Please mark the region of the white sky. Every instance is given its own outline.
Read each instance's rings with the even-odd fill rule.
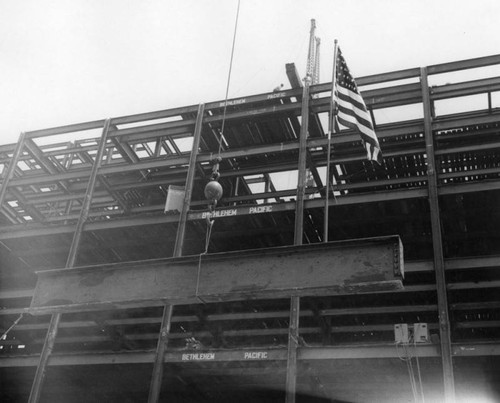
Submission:
[[[16,142],[20,132],[220,100],[225,96],[237,0],[0,0],[0,144]],[[229,98],[268,92],[281,83],[289,88],[285,70],[285,63],[295,62],[300,75],[304,76],[311,17],[316,19],[317,36],[321,37],[321,82],[331,81],[333,41],[336,37],[355,77],[500,53],[500,0],[241,0],[240,13]]]

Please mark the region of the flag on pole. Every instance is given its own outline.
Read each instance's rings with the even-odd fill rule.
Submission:
[[[344,126],[359,132],[366,151],[368,160],[375,161],[380,165],[382,162],[382,155],[379,143],[373,127],[372,119],[367,109],[363,99],[358,90],[354,79],[350,73],[340,48],[337,48],[336,70],[333,95],[335,98],[337,107],[336,112],[336,121]]]

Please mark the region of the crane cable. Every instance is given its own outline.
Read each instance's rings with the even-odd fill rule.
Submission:
[[[211,216],[207,216],[206,219],[207,224],[207,228],[205,240],[205,247],[204,251],[199,254],[198,262],[197,279],[196,284],[195,295],[198,300],[204,304],[205,304],[205,302],[199,295],[199,285],[201,270],[201,264],[202,256],[207,254],[208,252],[209,244],[213,226],[215,220],[211,219]]]
[[[219,140],[218,158],[220,158],[221,151],[225,125],[227,106],[228,95],[230,83],[232,68],[234,53],[236,38],[238,24],[240,4],[240,0],[238,2],[235,23],[233,37],[231,55],[227,82],[226,89],[224,106],[221,133]]]
[[[238,0],[234,29],[228,75],[225,97],[222,121],[218,145],[217,157],[212,160],[212,172],[210,178],[210,182],[217,182],[220,176],[219,169],[219,165],[222,160],[221,154],[222,148],[222,142],[224,138],[224,133],[226,118],[228,100],[228,96],[230,84],[234,54],[238,24],[240,5],[240,0]],[[213,198],[211,207],[210,208],[210,215],[215,208],[217,201],[222,195],[222,187],[217,183],[218,186],[214,189],[205,188],[205,195],[207,199]]]
[[[217,155],[213,168],[212,177],[213,180],[217,180],[219,176],[218,170],[219,164],[221,160],[222,142],[224,135],[227,107],[228,96],[233,63],[236,38],[239,16],[240,4],[240,0],[238,0],[233,36],[231,53],[225,97],[222,122]],[[205,241],[205,250],[199,254],[197,279],[196,288],[196,297],[200,302],[205,303],[199,296],[199,283],[201,271],[201,264],[202,256],[207,254],[210,242],[214,221],[212,218],[214,211],[214,206],[211,206],[209,213],[206,218],[207,226]]]

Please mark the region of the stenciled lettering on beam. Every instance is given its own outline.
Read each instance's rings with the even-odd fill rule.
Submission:
[[[246,98],[241,98],[243,99],[228,100],[227,103],[223,101],[224,102],[220,102],[219,106],[222,107],[223,107],[226,105],[230,106],[243,104],[246,103]]]
[[[185,353],[187,354],[182,354],[182,361],[210,361],[215,359],[215,353]]]
[[[183,353],[180,357],[180,361],[216,361],[221,360],[228,359],[227,354],[219,354],[216,352],[202,352],[198,353]],[[255,361],[262,360],[266,360],[270,359],[269,355],[267,351],[249,351],[245,352],[237,352],[235,356],[233,356],[233,360],[251,360]]]
[[[227,209],[217,210],[211,213],[209,211],[201,213],[201,218],[204,219],[208,217],[211,218],[227,217],[239,215],[255,214],[270,213],[274,210],[272,205],[268,205],[264,206],[260,206],[245,208],[243,210],[239,209]]]
[[[247,103],[247,98],[242,98],[238,99],[228,100],[227,102],[223,101],[219,103],[219,107],[230,106],[245,104]],[[285,97],[287,95],[286,92],[275,92],[277,93],[272,93],[267,95],[266,98],[268,100]]]
[[[271,99],[280,98],[284,97],[286,94],[285,92],[278,92],[276,93],[275,93],[267,95],[267,99]]]
[[[260,351],[256,352],[245,352],[244,355],[244,360],[263,360],[268,359],[268,353],[264,351]]]

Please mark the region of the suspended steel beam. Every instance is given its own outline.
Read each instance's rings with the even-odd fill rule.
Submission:
[[[402,285],[403,262],[402,247],[398,236],[392,236],[330,243],[283,247],[249,251],[213,254],[204,256],[200,266],[198,256],[173,258],[149,261],[124,263],[69,269],[61,269],[38,272],[38,281],[32,301],[31,309],[33,313],[45,313],[75,311],[132,306],[149,306],[161,303],[183,304],[232,300],[262,298],[273,298],[304,295],[345,294],[387,289],[400,289]]]

